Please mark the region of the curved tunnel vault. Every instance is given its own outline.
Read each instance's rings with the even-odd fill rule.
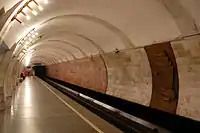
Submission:
[[[7,53],[12,53],[8,55],[0,55],[1,62],[0,81],[0,91],[3,91],[3,79],[6,74],[2,71],[7,68],[12,60],[19,61],[17,70],[14,69],[14,65],[10,65],[9,71],[16,71],[8,74],[7,78],[16,79],[23,68],[23,64],[29,55],[30,65],[37,63],[41,63],[47,67],[47,76],[63,81],[87,88],[91,90],[127,100],[145,106],[186,117],[200,121],[200,93],[199,88],[200,84],[200,63],[199,65],[200,56],[199,52],[200,48],[199,29],[200,31],[200,20],[196,15],[199,11],[194,3],[198,0],[192,0],[189,8],[184,0],[174,0],[176,2],[151,0],[147,1],[143,0],[125,0],[121,1],[111,0],[103,0],[99,1],[87,0],[83,1],[79,0],[49,0],[49,5],[44,5],[43,0],[38,0],[38,3],[45,7],[42,12],[35,8],[39,15],[33,16],[28,12],[24,12],[32,17],[29,21],[21,14],[20,9],[27,2],[23,1],[13,13],[5,12],[4,17],[0,17],[0,23],[5,22],[2,18],[7,20],[1,31],[1,38],[10,49]]]
[[[68,37],[73,36],[79,40],[81,39],[83,44],[82,45],[89,47],[95,47],[93,48],[97,50],[95,51],[99,51],[99,53],[103,53],[105,52],[101,47],[100,45],[95,43],[93,40],[88,37],[81,34],[71,32],[66,30],[67,31],[62,30],[58,31],[60,30],[51,30],[50,28],[50,32],[42,33],[41,33],[45,41],[47,38],[52,38],[57,35],[59,34],[61,35],[65,35],[66,38],[69,38],[68,40],[72,40],[71,39]],[[83,43],[83,42],[83,40],[87,42],[87,43]],[[80,46],[81,44],[79,43],[81,42],[77,42]],[[78,41],[74,39],[73,41]]]

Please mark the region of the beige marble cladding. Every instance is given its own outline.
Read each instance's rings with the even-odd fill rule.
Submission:
[[[107,75],[105,66],[103,61],[99,56],[92,59],[86,58],[74,61],[69,62],[65,62],[48,66],[48,76],[53,78],[80,86],[99,92],[104,93],[106,92],[107,82]]]
[[[105,55],[104,58],[107,65],[108,77],[108,85],[107,94],[111,95],[127,100],[141,104],[147,106],[149,106],[151,98],[152,90],[152,78],[151,71],[148,59],[145,51],[142,47],[141,49],[129,49],[121,51],[118,53],[113,52]]]
[[[179,74],[179,86],[180,84],[179,91],[179,98],[177,110],[177,114],[183,116],[191,118],[200,121],[200,37],[196,37],[184,41],[173,43],[172,42],[172,47],[174,51],[176,58]]]

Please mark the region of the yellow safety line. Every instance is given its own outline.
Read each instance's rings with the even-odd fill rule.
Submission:
[[[71,106],[60,97],[52,90],[44,83],[45,82],[40,79],[38,77],[37,79],[41,80],[38,82],[40,82],[51,92],[60,100],[73,111],[87,123],[94,129],[99,133],[105,133],[103,131],[96,126],[86,118],[77,111]]]

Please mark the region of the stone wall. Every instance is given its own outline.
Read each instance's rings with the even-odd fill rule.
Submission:
[[[149,106],[151,98],[152,86],[151,70],[149,65],[147,56],[144,49],[128,49],[118,52],[120,53],[115,53],[115,52],[102,55],[102,58],[98,57],[95,57],[89,60],[87,59],[83,59],[75,61],[69,62],[48,66],[48,76],[54,78],[71,83],[77,85],[90,89],[100,92],[134,102],[144,105]]]
[[[7,73],[5,72],[7,72],[7,68],[8,68],[12,53],[12,51],[7,51],[3,56],[3,57],[0,63],[0,111],[6,109],[4,108],[10,105],[6,105],[6,93],[7,89],[6,91],[7,88],[5,88],[5,78]]]
[[[197,38],[193,38],[183,41],[172,43],[172,46],[176,57],[177,67],[178,65],[179,79],[179,98],[177,110],[177,114],[194,119],[199,120],[200,122],[200,37],[195,37]]]
[[[100,57],[94,57],[91,59],[84,59],[68,62],[48,66],[48,76],[93,90],[120,98],[146,106],[154,108],[200,121],[200,38],[193,38],[183,41],[169,42],[151,45],[144,48],[134,49],[127,49],[104,54]]]
[[[100,92],[105,93],[107,88],[107,73],[105,65],[101,57],[96,57],[93,59],[89,59],[87,58],[79,60],[68,62],[61,63],[54,65],[48,66],[47,69],[48,76],[54,78],[64,81],[80,86]]]
[[[115,53],[115,52],[107,54],[103,57],[107,65],[108,73],[108,89],[106,93],[109,95],[111,95],[134,102],[144,105],[149,106],[151,98],[152,86],[152,80],[151,71],[148,60],[147,56],[144,49],[129,49],[121,51],[119,53]]]

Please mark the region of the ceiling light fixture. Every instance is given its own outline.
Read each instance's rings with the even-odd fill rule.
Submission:
[[[36,17],[38,14],[35,10],[33,10],[28,4],[27,6]]]
[[[29,55],[26,55],[25,60],[25,64],[27,67],[30,63],[32,55],[31,54],[27,54]]]
[[[24,46],[25,51],[27,52],[29,51],[27,51],[28,47],[28,46]]]
[[[37,11],[33,10],[32,9],[32,13],[36,16],[38,15]]]
[[[27,35],[25,38],[24,36],[24,40],[27,40],[28,39]]]
[[[22,12],[27,13],[28,9],[29,8],[25,7],[22,9]]]
[[[39,5],[38,8],[41,12],[42,11],[45,9],[43,7]]]
[[[28,41],[27,40],[25,44],[27,45],[31,42]]]
[[[43,7],[41,5],[37,4],[39,3],[35,0],[32,1],[37,5],[39,10],[42,11],[43,11]]]
[[[44,4],[48,4],[50,2],[48,0],[44,0]]]
[[[33,35],[32,34],[32,38],[35,38],[37,36]]]
[[[21,44],[24,43],[24,40],[21,40],[20,42]]]
[[[31,17],[27,15],[27,14],[22,11],[20,12],[25,16],[27,20],[30,20]]]
[[[31,17],[27,15],[26,18],[28,20],[32,19],[31,18]]]

